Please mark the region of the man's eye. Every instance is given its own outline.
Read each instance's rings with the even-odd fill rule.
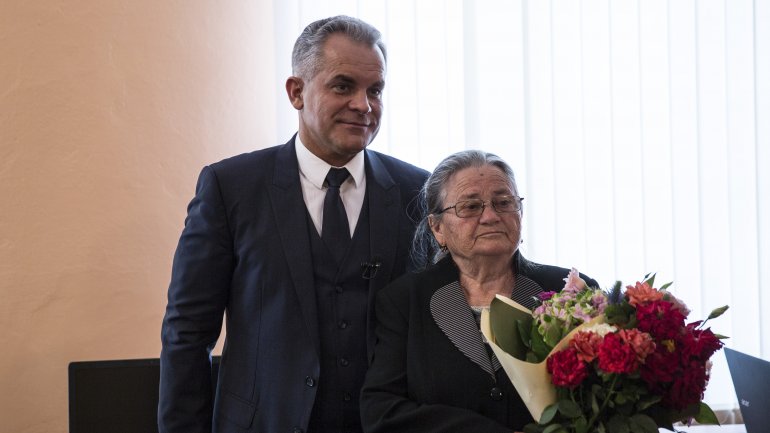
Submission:
[[[513,204],[513,200],[509,198],[501,198],[503,199],[499,199],[495,200],[495,202],[496,206],[501,207],[511,207]]]
[[[333,90],[338,93],[344,93],[348,91],[350,87],[348,85],[344,84],[333,85]]]
[[[371,91],[370,89],[370,94],[374,96],[379,98],[382,94],[382,89],[372,89]]]
[[[461,205],[461,210],[473,211],[477,210],[481,207],[481,203],[477,202],[466,202]]]

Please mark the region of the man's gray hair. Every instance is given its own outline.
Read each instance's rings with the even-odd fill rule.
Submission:
[[[387,64],[387,57],[385,44],[382,40],[380,31],[371,25],[359,19],[342,15],[340,15],[315,21],[306,27],[295,42],[292,55],[292,70],[294,75],[304,79],[312,79],[322,66],[323,58],[323,45],[331,34],[340,33],[355,41],[377,46],[380,50]]]
[[[417,270],[425,269],[429,265],[438,261],[444,255],[433,234],[428,221],[428,216],[433,214],[435,218],[440,218],[447,192],[446,187],[452,176],[463,169],[474,167],[492,166],[498,168],[508,178],[512,192],[518,196],[518,190],[513,171],[509,165],[497,155],[479,150],[466,150],[452,154],[440,162],[426,181],[419,194],[419,204],[422,217],[418,223],[413,239],[412,258]]]

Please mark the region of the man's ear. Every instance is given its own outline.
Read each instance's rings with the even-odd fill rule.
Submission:
[[[301,78],[294,76],[290,76],[286,82],[286,91],[291,104],[297,110],[303,109],[304,105],[303,96],[304,82]]]

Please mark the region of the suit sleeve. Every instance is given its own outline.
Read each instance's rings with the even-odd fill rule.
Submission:
[[[195,196],[188,206],[188,213],[183,231],[174,257],[171,280],[168,291],[168,301],[161,333],[162,343],[158,419],[159,433],[202,433],[211,431],[212,413],[212,397],[210,353],[220,334],[234,263],[232,240],[226,217],[226,211],[215,172],[207,166],[201,173],[197,184]]]
[[[376,316],[378,320],[377,339],[373,361],[368,370],[361,396],[361,413],[363,429],[366,433],[412,432],[417,433],[462,433],[474,431],[492,433],[500,432],[511,433],[512,429],[502,425],[480,414],[463,408],[440,404],[424,404],[410,398],[408,375],[408,352],[409,318],[406,296],[394,299],[387,290],[378,295],[376,306]],[[451,381],[451,376],[445,379]]]

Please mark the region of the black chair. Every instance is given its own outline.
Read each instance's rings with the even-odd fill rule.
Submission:
[[[157,433],[157,417],[160,363],[158,358],[143,359],[80,361],[70,363],[68,368],[69,390],[69,433]],[[211,373],[212,389],[216,389],[217,378],[220,356],[212,357],[212,368]]]

